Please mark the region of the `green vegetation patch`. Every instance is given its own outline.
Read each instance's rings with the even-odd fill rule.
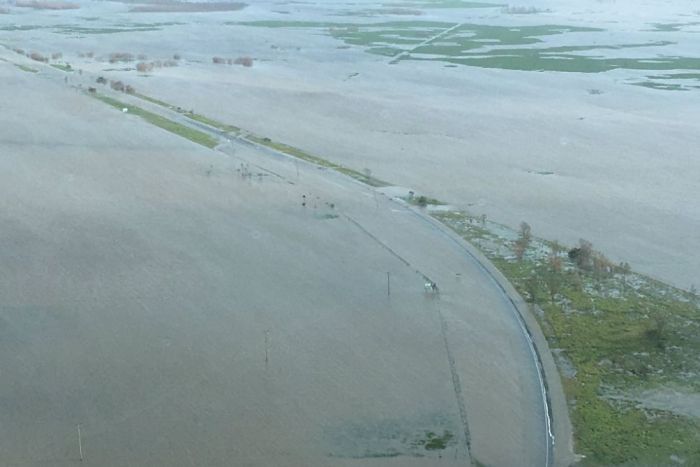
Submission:
[[[595,44],[547,47],[543,45],[547,36],[602,32],[604,29],[564,25],[506,26],[413,20],[372,23],[346,23],[290,21],[262,21],[239,23],[251,26],[279,28],[300,28],[317,29],[349,45],[363,47],[367,53],[397,58],[394,62],[402,60],[419,60],[440,61],[448,64],[525,71],[545,71],[591,73],[601,73],[617,69],[636,70],[700,70],[700,57],[659,55],[655,49],[673,44],[669,41],[604,45]],[[608,58],[602,52],[626,49],[650,49],[648,57],[636,58]],[[633,83],[639,85],[668,90],[687,90],[691,87],[662,84]],[[656,25],[661,28],[672,28],[697,24],[684,23],[675,25]],[[399,3],[392,6],[411,6],[411,3]]]
[[[700,89],[700,73],[669,73],[671,74],[657,75],[653,75],[647,76],[647,80],[643,81],[631,82],[630,84],[656,89],[678,91],[685,91],[695,89]]]
[[[506,4],[495,3],[479,2],[460,0],[403,0],[405,1],[383,3],[382,6],[387,7],[404,7],[428,9],[433,8],[497,8],[507,6]]]
[[[129,33],[136,32],[159,31],[163,28],[153,26],[143,27],[106,27],[96,28],[76,26],[61,26],[55,28],[53,32],[59,34],[74,34],[78,35],[95,34],[108,34]]]
[[[678,32],[690,26],[696,26],[700,25],[700,22],[687,22],[685,23],[656,23],[652,24],[653,28],[649,31],[660,32]]]
[[[74,71],[70,64],[50,64],[50,66],[59,70],[66,72],[72,72]]]
[[[700,390],[700,299],[695,292],[686,292],[632,272],[627,264],[613,264],[584,241],[576,248],[567,249],[560,245],[532,237],[528,226],[519,233],[502,226],[462,212],[432,214],[480,249],[498,268],[532,306],[547,340],[557,359],[574,426],[576,450],[586,456],[581,465],[668,465],[670,456],[676,456],[687,465],[700,465],[700,421],[682,412],[678,404],[664,411],[646,406],[634,398],[640,391],[664,388],[685,388],[693,393]]]
[[[21,64],[15,64],[16,67],[23,71],[33,73],[38,73],[38,70],[28,66]]]
[[[447,448],[454,440],[454,436],[449,430],[445,430],[442,435],[438,435],[433,432],[426,432],[425,437],[422,439],[418,440],[418,444],[423,446],[427,451],[443,450]]]
[[[233,133],[238,134],[242,131],[239,127],[232,125],[226,124],[214,119],[192,112],[188,111],[183,114],[190,119],[191,119],[218,129],[227,133]]]
[[[160,100],[141,94],[136,93],[136,96],[152,103],[177,112],[182,114],[188,118],[218,129],[225,132],[235,134],[244,138],[249,141],[299,159],[327,168],[331,169],[355,179],[370,186],[377,187],[383,187],[391,185],[374,177],[369,173],[364,173],[310,154],[298,148],[282,143],[274,141],[269,138],[253,134],[245,131],[239,127],[221,122],[217,120],[189,111]]]
[[[259,136],[252,134],[248,134],[245,139],[275,150],[290,156],[310,162],[319,166],[331,169],[346,175],[370,186],[379,187],[389,186],[390,184],[374,177],[369,173],[363,173],[358,171],[310,154],[298,148],[282,143],[273,141],[269,138]]]
[[[648,81],[633,82],[629,84],[650,88],[658,90],[677,91],[686,91],[690,90],[690,87],[675,83],[665,83],[646,80]]]
[[[120,110],[127,108],[129,113],[139,116],[151,124],[208,148],[213,148],[218,145],[218,141],[208,134],[173,121],[166,118],[133,105],[126,104],[110,97],[99,94],[94,94],[95,97],[105,103]]]

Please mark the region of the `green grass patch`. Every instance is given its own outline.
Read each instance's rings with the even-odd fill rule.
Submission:
[[[442,450],[446,449],[453,439],[454,435],[446,429],[442,435],[438,435],[432,432],[427,432],[425,438],[421,441],[425,449],[430,451],[437,450]]]
[[[137,93],[133,94],[142,99],[157,105],[167,108],[171,110],[176,110],[176,107],[163,101],[157,99],[143,94]]]
[[[191,119],[210,126],[218,129],[227,133],[233,133],[238,134],[242,131],[240,128],[233,125],[226,124],[219,121],[196,113],[187,111],[189,112],[184,112],[184,115]]]
[[[110,97],[95,93],[94,97],[111,106],[120,110],[127,108],[129,113],[140,117],[151,124],[208,148],[215,148],[218,144],[218,140],[208,134],[173,121],[166,118],[133,105],[126,104]]]
[[[406,202],[413,205],[423,207],[430,205],[438,206],[442,205],[446,205],[446,203],[434,198],[429,197],[422,195],[418,196],[412,196],[404,198]]]
[[[159,27],[105,27],[97,28],[74,26],[60,26],[55,28],[53,32],[57,34],[78,35],[83,35],[92,34],[99,35],[108,34],[131,33],[137,32],[158,31],[163,29]]]
[[[676,83],[666,83],[647,80],[649,81],[633,82],[629,84],[637,86],[645,87],[658,90],[677,91],[685,91],[689,90],[689,87]]]
[[[70,64],[50,64],[50,66],[56,69],[60,70],[64,72],[72,72],[74,71]]]
[[[138,93],[135,93],[136,96],[142,99],[157,105],[177,112],[192,120],[211,126],[225,132],[238,134],[242,131],[239,127],[221,122],[217,120],[204,116],[191,111],[187,111],[181,108],[168,103],[146,95]]]
[[[28,66],[21,64],[15,64],[16,67],[23,71],[33,73],[38,73],[38,70]]]
[[[233,133],[237,135],[245,134],[244,138],[252,142],[275,150],[290,156],[313,163],[317,165],[337,171],[368,185],[375,187],[383,187],[391,185],[368,174],[334,163],[330,161],[310,154],[298,148],[257,135],[251,133],[247,133],[242,129],[236,126],[224,123],[219,121],[181,108],[146,95],[137,93],[136,96],[149,102],[177,112],[193,120],[213,127],[228,133]],[[119,108],[126,107],[126,105],[113,105]],[[148,112],[140,109],[143,112]]]
[[[278,28],[301,28],[316,29],[350,45],[362,47],[369,53],[405,60],[417,60],[440,61],[448,64],[525,71],[546,71],[588,73],[601,73],[617,69],[636,70],[700,70],[700,57],[659,55],[658,48],[674,44],[669,41],[656,41],[643,43],[611,44],[598,44],[592,39],[588,45],[550,47],[539,46],[547,36],[603,32],[603,29],[565,25],[506,26],[475,24],[464,24],[428,43],[424,42],[457,25],[458,23],[413,20],[358,24],[338,22],[264,21],[237,23],[252,26]],[[648,58],[606,58],[602,52],[609,50],[633,49],[649,49]],[[421,1],[395,4],[391,6],[412,6],[429,4],[436,8],[461,3],[457,0]],[[684,90],[690,87],[641,82],[635,84],[665,90]],[[663,30],[672,30],[697,23],[685,23],[674,25],[656,25]]]
[[[371,176],[371,174],[367,174],[335,163],[325,159],[309,154],[301,149],[278,142],[272,141],[271,139],[251,134],[247,134],[246,139],[299,159],[307,161],[323,167],[331,169],[344,174],[361,182],[371,186],[378,187],[391,186],[388,183]]]

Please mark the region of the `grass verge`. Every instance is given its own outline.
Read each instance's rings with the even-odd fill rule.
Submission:
[[[38,70],[28,66],[20,64],[15,64],[16,67],[23,71],[33,73],[38,73]]]
[[[352,169],[322,158],[310,154],[298,148],[274,141],[268,138],[252,134],[246,134],[246,139],[255,143],[275,150],[285,154],[341,173],[370,186],[377,187],[381,187],[390,186],[390,184],[374,177],[369,173],[365,173]]]
[[[631,271],[626,264],[614,265],[592,250],[588,262],[580,259],[580,250],[564,248],[556,243],[534,238],[523,243],[522,235],[500,225],[460,212],[431,214],[482,251],[508,279],[531,305],[557,361],[573,422],[576,450],[586,456],[580,465],[590,466],[617,465],[667,465],[677,463],[700,466],[700,421],[685,411],[693,401],[681,397],[662,407],[650,403],[644,395],[668,389],[694,395],[700,390],[700,313],[699,300],[695,293],[680,290]],[[518,245],[527,245],[518,255]],[[590,248],[583,243],[579,248]]]
[[[129,113],[139,116],[151,124],[208,148],[213,148],[218,145],[218,140],[208,134],[181,124],[133,105],[126,104],[110,97],[95,93],[94,97],[103,102],[111,106],[120,110],[127,108]]]
[[[187,111],[181,108],[143,94],[136,94],[136,96],[149,102],[179,113],[192,120],[211,126],[227,133],[233,133],[249,141],[299,159],[327,168],[337,171],[370,186],[377,187],[382,187],[389,186],[390,184],[374,177],[369,173],[364,173],[341,165],[308,153],[298,148],[282,143],[274,141],[269,138],[253,134],[233,125],[227,124],[191,111]]]
[[[50,66],[59,70],[66,72],[73,72],[73,68],[68,64],[50,64]]]

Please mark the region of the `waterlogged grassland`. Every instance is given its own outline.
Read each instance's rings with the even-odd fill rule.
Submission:
[[[683,398],[675,402],[674,410],[661,410],[645,406],[643,400],[635,399],[641,391],[662,388],[682,389],[690,394],[700,392],[700,299],[694,294],[679,290],[631,272],[628,267],[608,265],[591,270],[582,268],[557,244],[533,239],[519,261],[515,253],[518,234],[502,226],[458,212],[432,214],[483,251],[536,309],[540,324],[558,360],[574,426],[576,451],[586,456],[582,465],[669,465],[673,455],[686,465],[700,465],[700,420],[682,412]]]
[[[185,24],[176,22],[161,22],[159,23],[124,23],[102,26],[88,27],[75,24],[34,25],[8,25],[0,26],[0,31],[6,31],[11,32],[18,31],[49,30],[54,33],[68,35],[111,34],[156,31],[161,31],[164,27]]]
[[[649,75],[645,81],[630,82],[630,84],[656,89],[679,91],[688,91],[694,89],[700,89],[700,73],[670,73],[672,74],[656,75]]]
[[[213,148],[218,145],[218,141],[213,137],[208,134],[178,123],[156,114],[135,106],[126,104],[110,97],[95,93],[94,97],[107,104],[120,110],[128,109],[128,113],[139,116],[149,123],[208,148]]]
[[[64,72],[73,72],[73,69],[70,64],[50,64],[51,67],[55,68]]]
[[[688,22],[684,23],[655,23],[652,26],[654,27],[648,31],[661,32],[677,32],[684,31],[690,29],[694,27],[700,26],[700,22]]]
[[[700,57],[680,56],[664,52],[665,48],[675,43],[670,40],[614,44],[599,44],[594,35],[605,30],[597,28],[557,25],[522,26],[518,27],[414,20],[359,24],[348,23],[287,21],[264,21],[237,23],[252,26],[276,28],[301,28],[314,29],[330,35],[348,45],[361,47],[369,53],[396,58],[395,62],[403,60],[424,60],[444,62],[449,64],[524,71],[545,71],[591,73],[599,73],[615,70],[695,71],[700,69]],[[579,45],[547,46],[547,38],[552,36],[572,36]],[[634,49],[634,58],[620,57],[622,51]],[[651,85],[660,89],[689,88],[685,86]],[[684,25],[656,25],[665,31]]]
[[[456,8],[460,9],[467,8],[499,8],[507,5],[498,3],[477,2],[460,0],[406,0],[404,1],[383,3],[382,7],[401,7],[426,9],[435,8]]]

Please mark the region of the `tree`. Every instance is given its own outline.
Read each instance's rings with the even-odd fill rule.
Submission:
[[[549,268],[545,273],[544,280],[545,278],[545,283],[549,292],[551,302],[554,303],[556,295],[560,292],[563,280],[562,279],[561,273],[551,268]]]
[[[537,300],[537,292],[539,287],[539,283],[536,275],[532,275],[525,280],[525,289],[528,295],[527,301],[532,304],[535,304]]]
[[[531,227],[525,221],[520,224],[519,236],[515,243],[514,248],[514,252],[518,260],[522,260],[525,252],[530,245],[532,237],[531,232]]]
[[[577,266],[581,269],[588,270],[592,269],[593,265],[593,251],[592,244],[584,239],[579,239],[579,247],[571,249],[568,253],[569,258],[576,263]]]

